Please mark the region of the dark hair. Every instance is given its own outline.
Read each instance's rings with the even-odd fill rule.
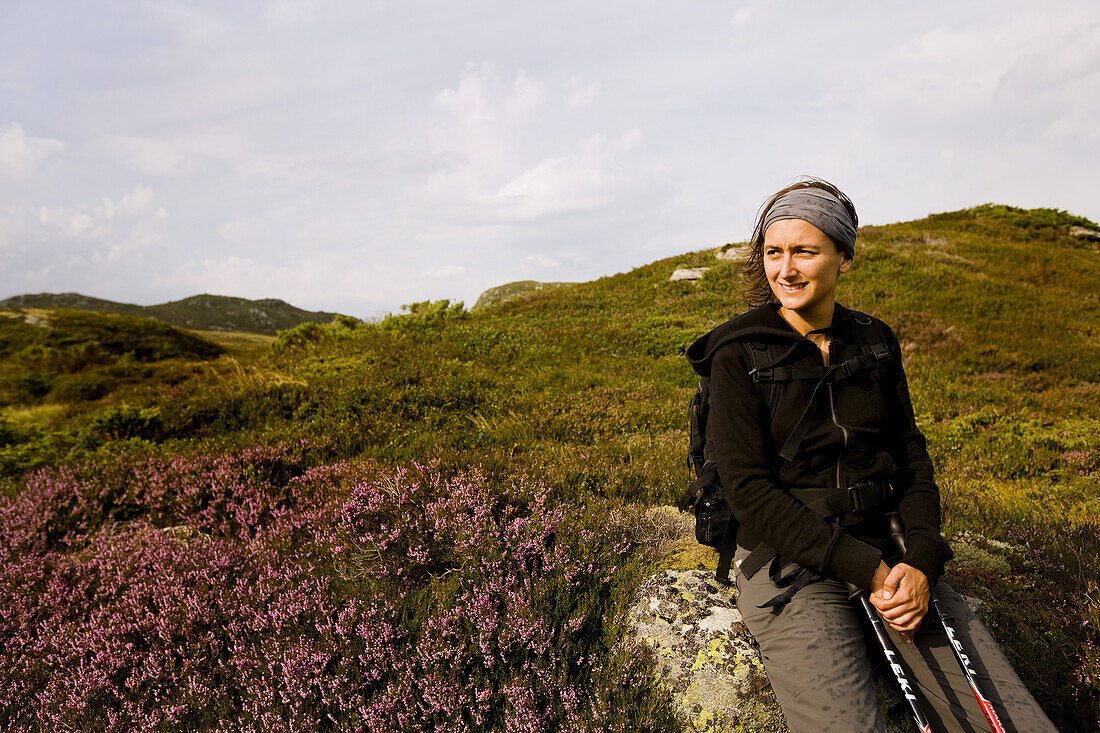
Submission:
[[[764,270],[764,222],[771,207],[784,195],[791,191],[806,188],[818,188],[826,191],[837,197],[850,215],[854,226],[858,228],[858,219],[855,208],[849,198],[834,185],[822,179],[813,177],[806,178],[782,189],[774,194],[763,204],[758,213],[749,247],[749,253],[741,267],[742,299],[752,308],[775,300]]]

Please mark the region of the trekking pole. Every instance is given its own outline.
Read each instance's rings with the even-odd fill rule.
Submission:
[[[982,693],[977,684],[977,675],[971,666],[970,661],[956,635],[949,617],[942,608],[934,592],[930,591],[931,603],[945,631],[955,656],[963,671],[970,688],[994,733],[1005,733],[1006,730],[1000,720],[992,704]],[[904,553],[905,549],[904,538],[904,529],[900,515],[896,512],[889,514],[891,535],[900,550]]]
[[[920,707],[912,685],[905,673],[904,669],[899,663],[899,655],[889,637],[881,618],[868,599],[866,592],[852,584],[848,584],[849,598],[858,600],[868,618],[885,655],[888,664],[896,679],[902,695],[907,701],[913,718],[920,733],[932,733],[932,728]]]

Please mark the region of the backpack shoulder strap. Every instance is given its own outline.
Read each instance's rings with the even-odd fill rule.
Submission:
[[[865,368],[880,366],[890,361],[892,356],[886,344],[885,332],[882,323],[859,311],[851,311],[852,318],[857,325],[856,332],[864,353],[870,356]]]

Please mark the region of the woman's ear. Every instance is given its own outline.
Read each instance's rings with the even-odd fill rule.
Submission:
[[[839,273],[846,273],[850,268],[853,262],[853,258],[846,255],[843,260],[839,267]]]

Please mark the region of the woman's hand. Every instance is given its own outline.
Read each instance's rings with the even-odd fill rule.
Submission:
[[[905,641],[911,641],[913,632],[918,628],[929,607],[931,590],[928,578],[919,570],[902,562],[892,568],[881,562],[871,582],[869,599],[882,616],[892,628],[899,632]]]

